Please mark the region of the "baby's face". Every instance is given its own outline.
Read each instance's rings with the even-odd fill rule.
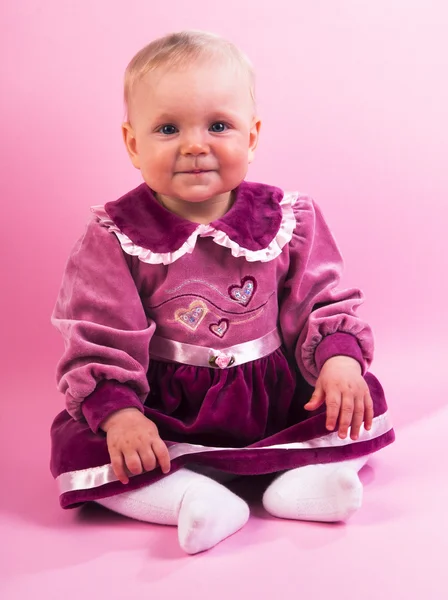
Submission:
[[[123,126],[126,144],[134,166],[140,169],[145,182],[157,193],[166,197],[189,202],[202,202],[230,192],[241,183],[245,176],[256,147],[260,122],[255,119],[249,83],[246,76],[234,67],[214,60],[194,65],[188,68],[171,70],[158,69],[136,85],[130,104],[130,123]]]

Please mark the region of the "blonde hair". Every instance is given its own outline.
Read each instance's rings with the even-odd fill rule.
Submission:
[[[160,67],[177,68],[201,60],[218,56],[233,62],[247,75],[252,99],[255,104],[255,77],[253,68],[249,59],[239,48],[229,41],[217,35],[206,32],[192,30],[169,34],[153,41],[139,51],[132,59],[126,68],[124,80],[124,99],[126,114],[129,110],[129,103],[134,87],[144,76]]]

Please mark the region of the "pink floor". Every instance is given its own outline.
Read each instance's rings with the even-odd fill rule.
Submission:
[[[394,396],[400,399],[397,415],[397,443],[376,456],[362,472],[365,489],[364,508],[345,526],[288,522],[270,518],[255,501],[252,516],[246,528],[208,553],[188,558],[177,548],[176,529],[133,522],[95,506],[73,511],[59,510],[55,486],[47,471],[48,453],[47,433],[41,427],[42,415],[35,433],[36,447],[22,441],[32,439],[33,423],[22,419],[17,411],[9,408],[23,399],[10,395],[4,422],[15,428],[10,443],[2,452],[2,491],[0,499],[0,599],[5,600],[37,598],[70,600],[83,598],[118,599],[136,598],[191,599],[198,600],[295,598],[326,599],[448,599],[446,580],[448,549],[448,478],[446,432],[448,428],[448,409],[440,393],[443,381],[432,378],[432,388],[422,384],[428,373],[419,372],[420,383],[406,384],[410,377],[393,375],[387,368],[388,360],[379,365],[392,405]],[[416,365],[403,358],[403,372],[416,373]],[[55,407],[59,400],[52,390],[47,391]],[[432,407],[424,418],[419,417],[425,404]],[[408,398],[408,410],[404,410],[403,395]]]

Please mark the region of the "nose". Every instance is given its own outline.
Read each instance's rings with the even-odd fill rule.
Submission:
[[[186,156],[190,155],[194,156],[198,156],[202,154],[208,154],[210,151],[208,144],[201,133],[202,132],[191,132],[184,135],[181,141],[181,146],[180,150],[182,155]]]

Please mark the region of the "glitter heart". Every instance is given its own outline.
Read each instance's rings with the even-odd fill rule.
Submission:
[[[231,285],[228,291],[231,298],[240,304],[247,306],[251,300],[256,290],[257,285],[255,279],[251,277],[244,277],[241,281],[240,286],[236,285]]]
[[[221,338],[225,335],[228,329],[229,325],[229,321],[226,319],[222,319],[215,323],[210,325],[209,328],[212,333],[217,336]]]
[[[194,331],[196,330],[208,312],[205,303],[201,301],[195,301],[190,304],[188,308],[183,308],[176,310],[174,316],[177,321],[191,330]]]

